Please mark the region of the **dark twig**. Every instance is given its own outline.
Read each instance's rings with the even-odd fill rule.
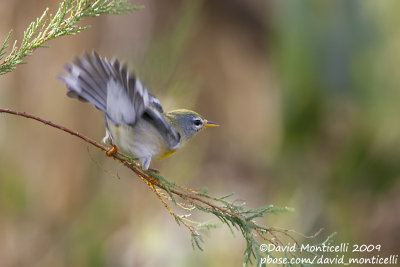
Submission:
[[[166,209],[175,219],[177,223],[185,226],[190,232],[192,236],[192,245],[202,250],[200,244],[202,238],[198,231],[215,227],[213,224],[201,223],[197,223],[187,219],[190,214],[184,215],[179,215],[168,205],[167,201],[174,203],[178,207],[187,212],[196,209],[204,212],[213,214],[222,222],[227,225],[230,229],[235,228],[240,230],[247,243],[245,254],[245,264],[250,263],[253,256],[259,262],[261,255],[258,249],[259,243],[255,240],[255,236],[259,237],[263,240],[270,243],[283,245],[283,243],[277,235],[279,234],[287,237],[299,246],[298,242],[288,233],[290,231],[280,228],[260,226],[253,219],[257,217],[262,217],[267,213],[283,211],[289,210],[286,208],[277,208],[270,206],[260,209],[244,210],[243,205],[238,205],[225,200],[227,196],[217,198],[201,192],[174,184],[158,174],[142,170],[139,165],[121,153],[116,153],[109,156],[119,161],[125,166],[135,173],[156,195]],[[63,126],[30,114],[13,110],[0,108],[0,113],[6,113],[35,120],[73,135],[107,153],[108,148],[89,138],[78,132],[69,129]],[[177,202],[175,198],[182,200],[184,202]],[[165,194],[159,190],[163,190]],[[296,257],[294,254],[290,256]]]

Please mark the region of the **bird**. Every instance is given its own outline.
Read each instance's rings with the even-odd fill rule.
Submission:
[[[138,162],[143,170],[148,170],[152,159],[162,159],[172,155],[185,143],[204,128],[219,126],[219,124],[207,120],[195,111],[184,109],[178,109],[167,112],[164,111],[160,102],[145,86],[136,76],[128,71],[126,65],[120,63],[115,57],[110,61],[102,57],[96,52],[84,52],[81,56],[74,59],[72,64],[65,64],[66,73],[57,76],[68,89],[67,96],[91,103],[96,108],[104,113],[106,133],[102,141],[111,148],[106,152],[109,157],[118,151]]]

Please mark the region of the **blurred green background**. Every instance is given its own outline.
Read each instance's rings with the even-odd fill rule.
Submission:
[[[334,243],[367,244],[382,244],[381,256],[398,253],[400,245],[400,75],[399,71],[400,57],[400,2],[395,0],[279,1],[238,0],[170,1],[145,0],[132,2],[146,7],[142,10],[126,15],[86,19],[83,24],[91,24],[91,28],[76,36],[59,38],[48,43],[50,49],[39,49],[13,72],[0,77],[0,107],[28,112],[68,127],[100,141],[104,134],[103,117],[94,107],[65,97],[66,88],[54,78],[62,71],[62,65],[84,51],[94,49],[104,56],[122,58],[158,97],[166,110],[185,107],[193,109],[223,126],[204,131],[172,157],[153,164],[169,179],[185,186],[199,189],[206,186],[215,197],[235,191],[234,199],[245,200],[249,209],[270,204],[295,207],[295,212],[269,216],[258,221],[264,224],[292,229],[305,234],[313,234],[323,226],[324,232],[312,242],[323,241],[331,232],[338,232]],[[118,164],[76,138],[33,121],[7,115],[0,115],[0,266],[241,266],[245,243],[238,232],[234,238],[225,226],[217,228],[205,239],[204,252],[191,250],[188,230],[178,226],[151,191],[138,178]],[[20,39],[25,28],[48,7],[54,13],[59,3],[49,0],[2,0],[0,12],[0,36],[2,41],[12,27],[15,31],[13,37]],[[294,236],[302,243],[302,236]]]

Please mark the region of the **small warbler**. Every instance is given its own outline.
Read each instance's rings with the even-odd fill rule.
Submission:
[[[128,72],[126,66],[120,64],[118,60],[114,59],[110,61],[100,57],[94,50],[91,54],[84,53],[81,57],[74,60],[74,64],[65,66],[67,73],[59,77],[69,90],[67,96],[91,103],[105,114],[106,133],[103,142],[112,146],[107,155],[114,153],[119,149],[130,157],[139,161],[144,170],[148,169],[152,158],[160,159],[170,156],[188,140],[205,127],[220,126],[215,123],[207,120],[197,113],[186,109],[179,109],[164,113],[163,109],[158,99],[148,91],[138,78]]]

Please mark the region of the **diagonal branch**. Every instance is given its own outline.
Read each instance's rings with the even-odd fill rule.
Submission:
[[[273,227],[268,227],[257,224],[254,219],[258,217],[262,217],[266,214],[291,210],[288,208],[277,208],[271,205],[263,208],[245,210],[243,205],[238,205],[224,199],[231,195],[218,198],[211,196],[204,192],[201,192],[172,183],[162,176],[149,171],[142,170],[138,164],[123,154],[116,153],[110,156],[119,161],[125,166],[135,173],[156,195],[166,209],[175,219],[178,224],[182,224],[190,231],[192,238],[192,246],[203,250],[200,244],[203,240],[199,231],[215,228],[215,224],[207,223],[200,223],[187,219],[191,214],[179,215],[170,207],[169,203],[174,203],[176,208],[180,208],[186,212],[190,211],[197,210],[215,215],[220,221],[228,226],[233,232],[233,227],[241,232],[247,243],[244,262],[246,266],[254,257],[259,263],[261,258],[259,247],[260,245],[256,238],[257,237],[263,241],[274,244],[279,244],[283,245],[282,237],[288,238],[299,247],[299,243],[287,232],[294,232],[289,230]],[[41,118],[37,116],[23,112],[0,108],[0,113],[6,113],[35,120],[52,127],[61,130],[79,138],[105,152],[107,152],[108,148],[89,138],[80,133],[63,126]],[[290,257],[294,258],[297,256],[291,253]],[[280,234],[281,238],[276,235]]]

